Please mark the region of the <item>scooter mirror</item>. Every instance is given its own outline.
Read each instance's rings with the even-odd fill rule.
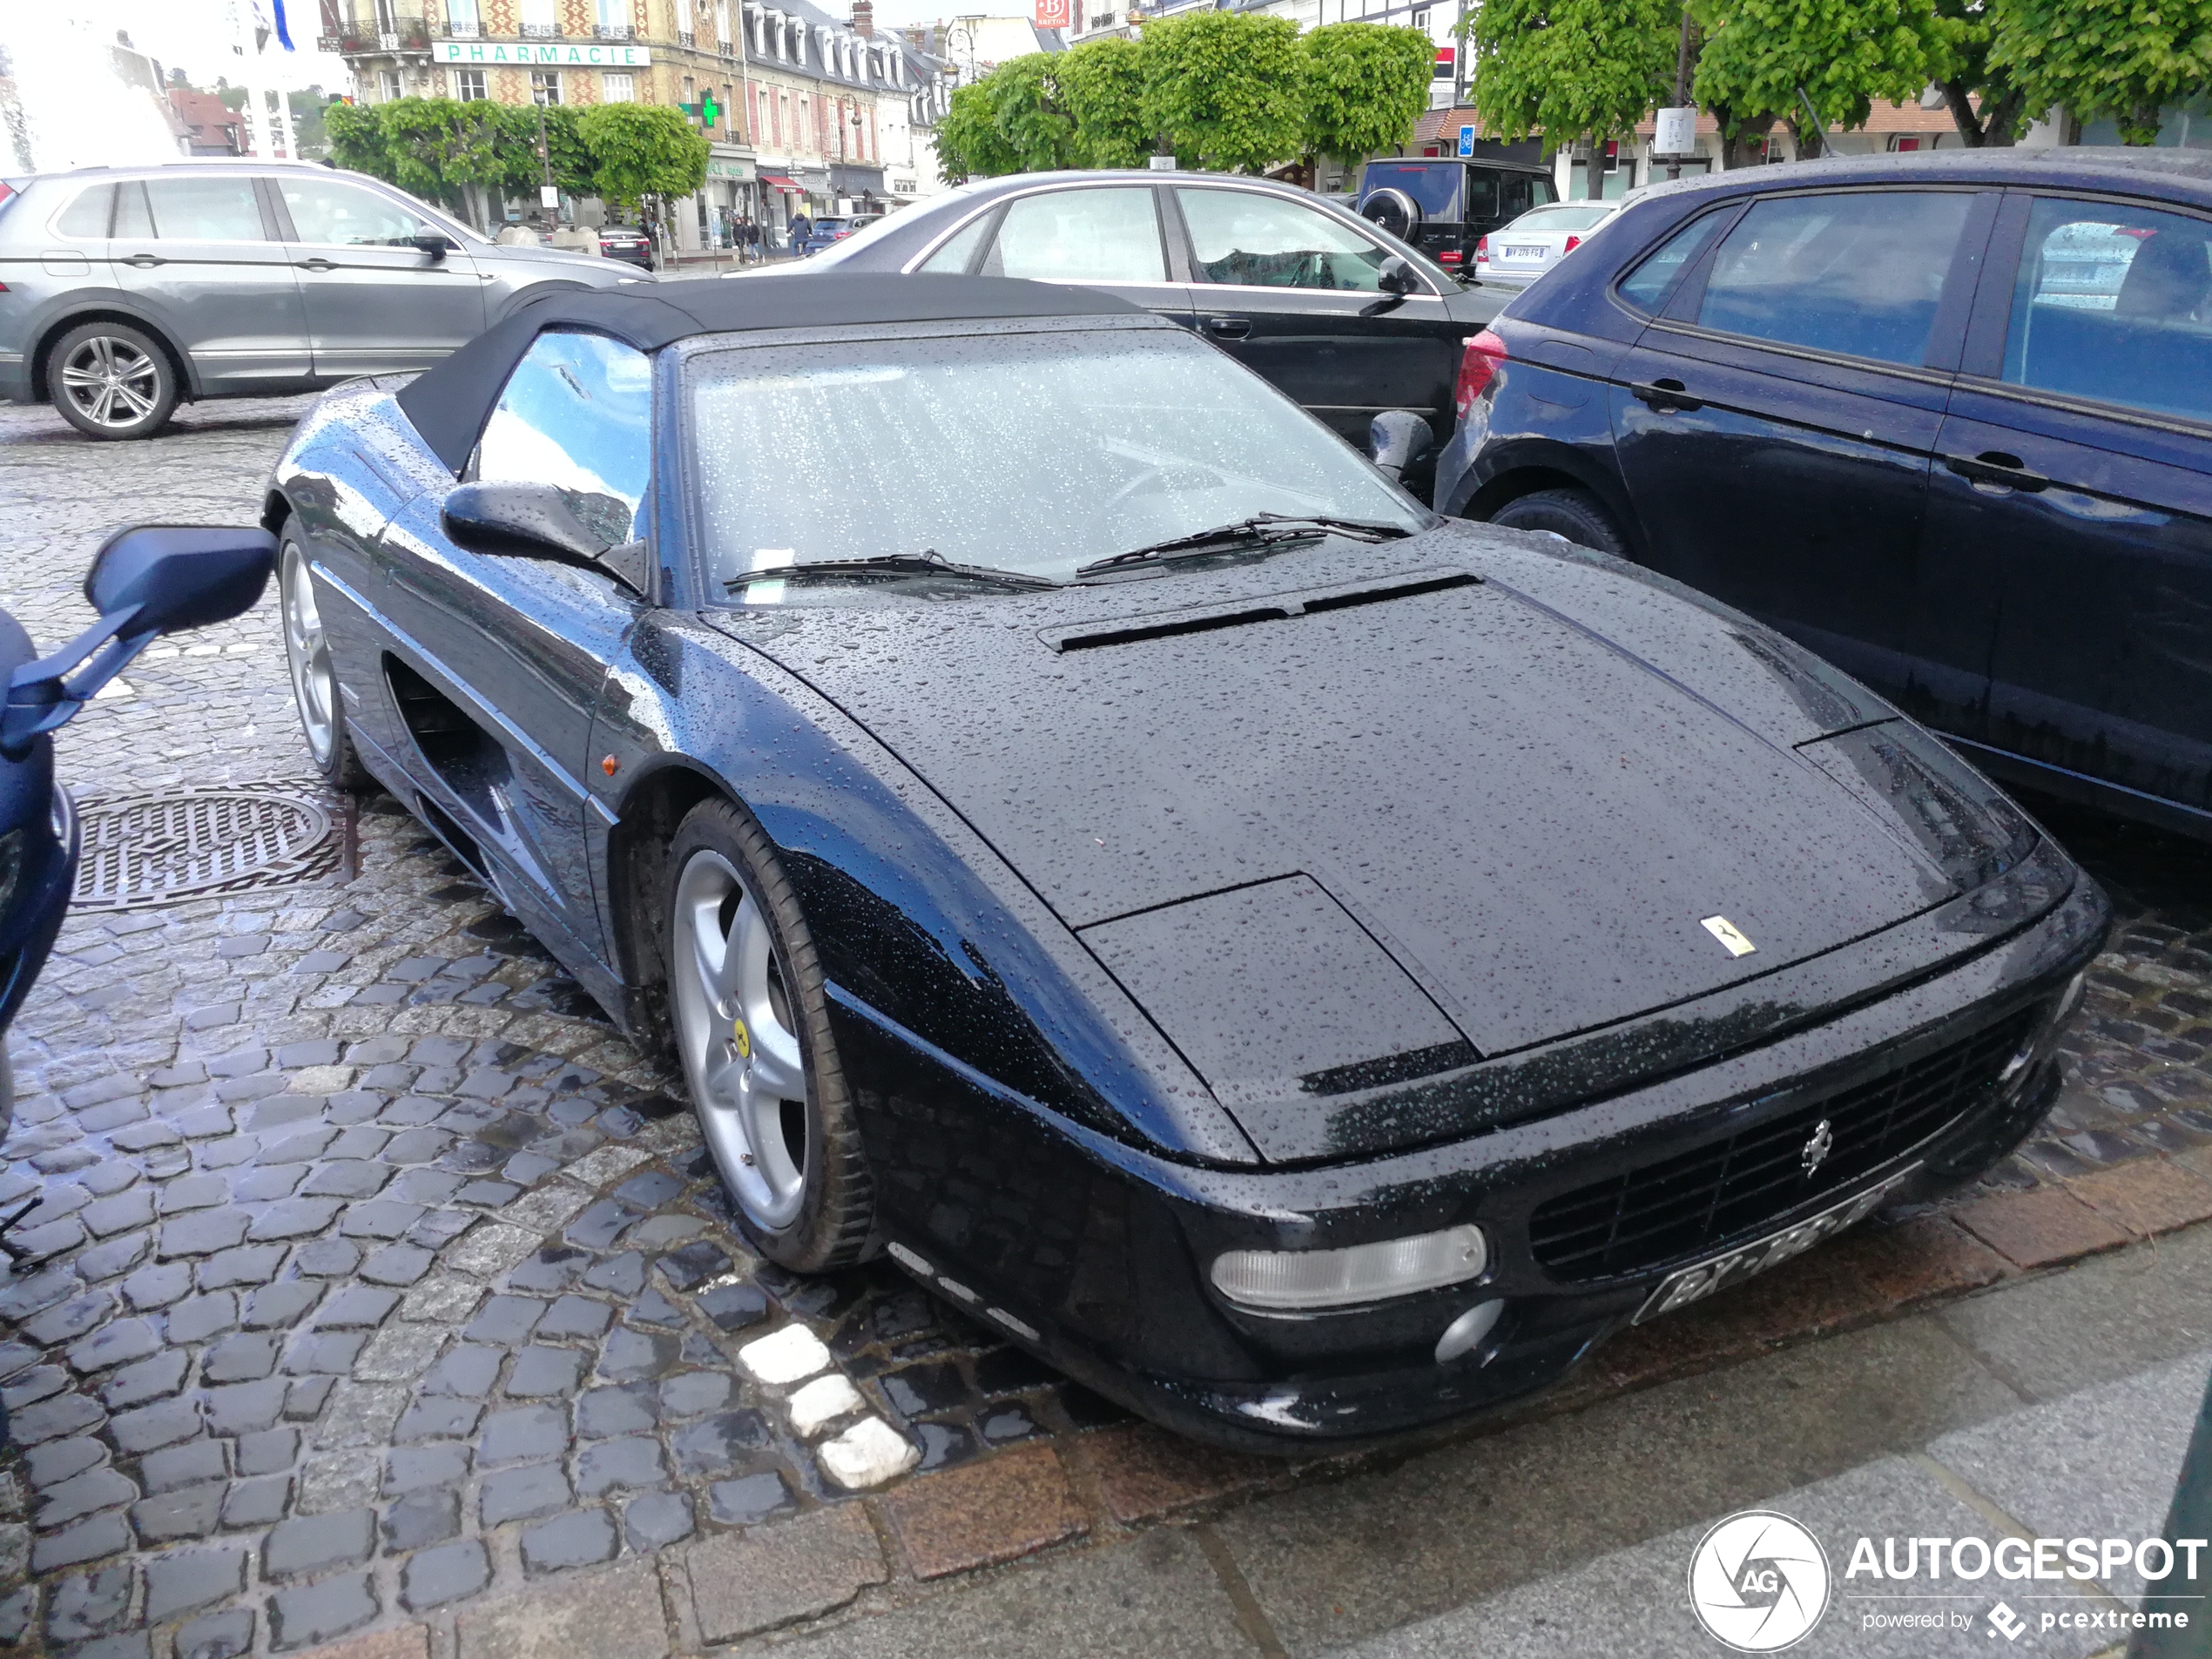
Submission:
[[[111,536],[97,554],[84,584],[86,600],[107,620],[129,610],[114,631],[123,639],[188,630],[233,618],[252,607],[260,598],[273,565],[277,543],[268,531],[246,528],[147,525],[127,528]]]

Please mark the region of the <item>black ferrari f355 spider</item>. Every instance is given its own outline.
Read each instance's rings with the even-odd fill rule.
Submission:
[[[2103,895],[2018,807],[1895,710],[1770,631],[1662,579],[1555,539],[1440,519],[1396,487],[1408,422],[1379,419],[1379,465],[1204,341],[1105,295],[1015,281],[820,274],[537,302],[418,378],[337,388],[304,419],[268,487],[290,659],[307,744],[331,780],[388,788],[484,880],[631,1035],[673,1048],[747,1234],[775,1262],[819,1271],[878,1254],[1080,1379],[1197,1436],[1263,1449],[1345,1441],[1502,1400],[1553,1380],[1609,1332],[1723,1290],[1883,1206],[1973,1179],[2014,1146],[2050,1104],[2054,1035],[2109,925]]]

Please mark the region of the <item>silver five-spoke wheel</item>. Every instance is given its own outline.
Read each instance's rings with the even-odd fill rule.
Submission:
[[[677,885],[670,966],[678,1050],[710,1149],[732,1190],[752,1221],[767,1229],[788,1227],[805,1202],[806,1146],[806,1072],[802,1047],[768,920],[732,863],[713,850],[699,850],[684,866]]]
[[[62,361],[59,377],[62,392],[87,421],[97,427],[118,429],[137,426],[156,409],[159,393],[159,370],[152,357],[127,341],[106,334],[96,334],[79,342]]]
[[[287,541],[283,548],[280,582],[283,628],[291,676],[304,734],[318,767],[329,766],[335,740],[336,684],[307,560],[297,542]]]

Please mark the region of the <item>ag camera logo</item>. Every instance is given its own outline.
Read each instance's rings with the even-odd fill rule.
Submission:
[[[1687,1581],[1693,1613],[1708,1633],[1730,1649],[1747,1653],[1772,1653],[1792,1646],[1816,1627],[1827,1608],[1831,1578],[1824,1549],[1811,1534],[1795,1520],[1775,1512],[1754,1510],[1727,1517],[1708,1531],[1693,1553]]]

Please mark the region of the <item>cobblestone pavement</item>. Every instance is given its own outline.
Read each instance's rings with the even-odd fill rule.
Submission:
[[[737,1237],[685,1109],[514,921],[391,802],[371,797],[349,813],[354,865],[326,880],[72,920],[12,1036],[20,1103],[0,1160],[0,1207],[38,1198],[11,1236],[33,1258],[0,1285],[0,1373],[16,1440],[0,1469],[0,1642],[57,1652],[204,1659],[297,1649],[360,1632],[423,1626],[429,1652],[471,1654],[471,1608],[544,1602],[573,1577],[582,1607],[627,1607],[640,1571],[673,1587],[651,1642],[712,1645],[965,1568],[1087,1536],[1102,1541],[1184,1500],[1306,1478],[1285,1467],[1193,1457],[878,1268],[799,1282],[754,1259]],[[2212,1143],[2212,884],[2201,848],[2051,809],[2130,919],[2098,969],[2060,1113],[1959,1214],[2018,1266],[2039,1258],[1979,1216],[2006,1197],[2055,1196],[2087,1250],[2123,1240],[2092,1206],[2098,1173]],[[105,530],[124,521],[246,522],[300,402],[202,405],[151,444],[88,444],[45,411],[0,409],[0,600],[46,645],[84,624],[81,571]],[[62,736],[59,772],[83,800],[172,786],[273,783],[310,793],[272,607],[148,655]],[[1702,1362],[1646,1346],[1561,1401]],[[1940,1281],[1972,1239],[1941,1217]],[[1930,1217],[1892,1217],[1894,1238],[1925,1240]]]

